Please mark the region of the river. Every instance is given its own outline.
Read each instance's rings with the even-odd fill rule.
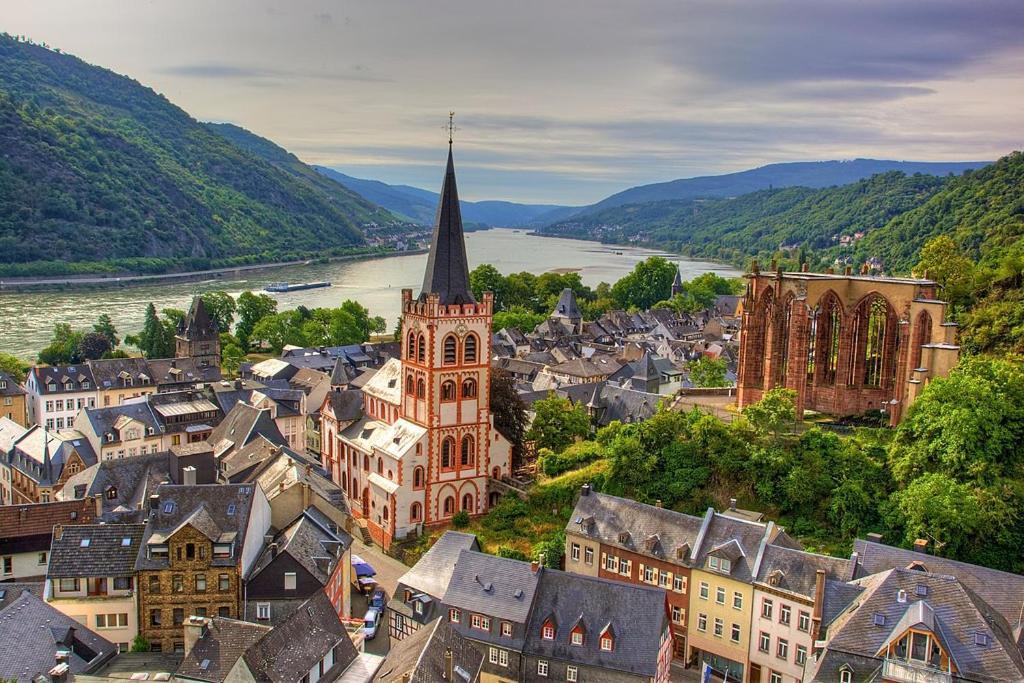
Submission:
[[[207,281],[132,285],[117,289],[93,289],[15,293],[0,293],[0,350],[30,360],[48,343],[54,324],[63,321],[75,328],[89,328],[102,312],[110,315],[121,336],[139,331],[147,304],[153,301],[157,307],[186,309],[195,293],[221,289],[235,296],[246,290],[260,291],[271,282],[331,281],[332,287],[276,294],[280,311],[302,305],[309,307],[336,307],[346,299],[356,300],[376,315],[384,316],[392,327],[399,314],[401,288],[420,288],[427,255],[422,253],[377,259],[288,266]],[[538,274],[558,269],[578,269],[585,284],[595,287],[601,280],[612,283],[629,272],[637,262],[658,253],[678,263],[684,280],[711,271],[727,277],[740,274],[731,267],[638,248],[619,247],[584,241],[534,236],[522,231],[498,229],[466,233],[467,250],[471,268],[489,262],[504,274],[526,271]]]

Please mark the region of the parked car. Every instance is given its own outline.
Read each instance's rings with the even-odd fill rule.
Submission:
[[[382,618],[382,610],[371,606],[367,611],[364,617],[364,635],[367,640],[371,640],[376,636],[379,629]]]
[[[376,588],[373,592],[369,600],[369,606],[383,611],[387,600],[387,596],[383,588]]]

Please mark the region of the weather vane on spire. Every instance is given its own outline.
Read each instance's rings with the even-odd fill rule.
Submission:
[[[452,145],[453,141],[453,134],[457,129],[453,121],[455,113],[454,111],[449,111],[449,121],[445,127],[447,129],[449,137],[449,145]]]

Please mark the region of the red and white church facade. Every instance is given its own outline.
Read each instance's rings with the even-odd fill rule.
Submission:
[[[485,292],[478,302],[471,292],[451,149],[422,290],[415,299],[411,289],[402,290],[401,359],[391,358],[363,387],[363,416],[346,426],[324,418],[322,459],[346,494],[353,517],[365,519],[373,540],[384,547],[426,527],[447,522],[461,509],[473,516],[483,514],[496,500],[488,481],[509,475],[512,444],[494,428],[489,402],[493,296]]]

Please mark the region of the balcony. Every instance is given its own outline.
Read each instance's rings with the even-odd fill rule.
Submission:
[[[892,681],[900,683],[951,683],[952,679],[951,673],[934,668],[922,663],[915,663],[887,658],[883,663],[882,676],[885,681]]]

